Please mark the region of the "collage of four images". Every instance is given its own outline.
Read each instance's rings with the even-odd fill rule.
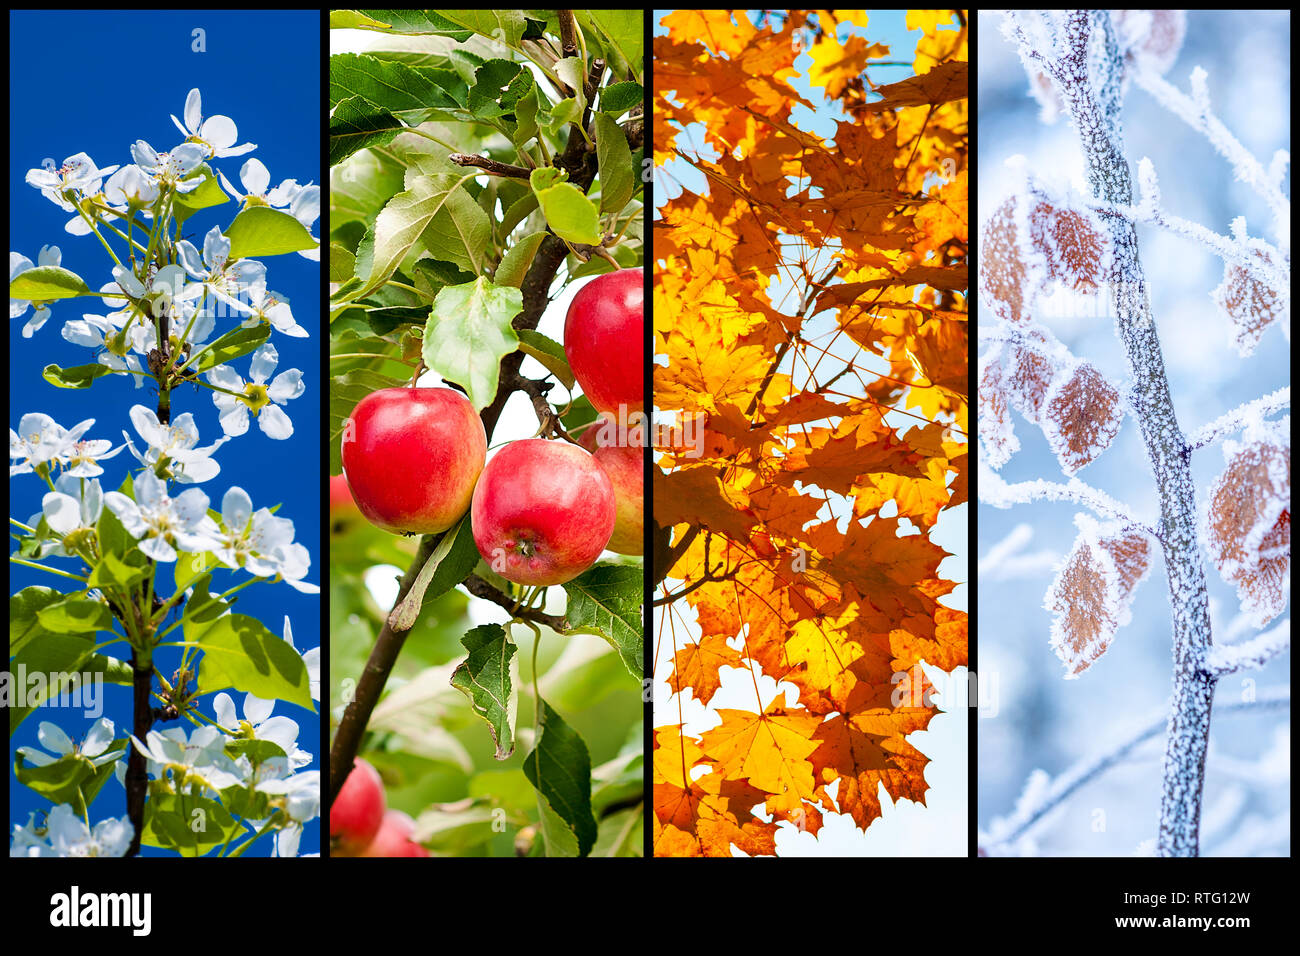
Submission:
[[[335,10],[331,11],[11,12],[10,649],[4,695],[10,735],[9,856],[14,857],[895,858],[1219,858],[1290,858],[1290,469],[1289,12],[1283,11]],[[1213,908],[1147,868],[1140,887],[1107,875],[1097,920],[1174,919],[1173,927],[1250,926],[1250,903],[1231,879],[1179,873]],[[108,903],[74,891],[53,907],[70,926],[107,925]],[[148,49],[150,82],[126,82],[121,52]],[[102,81],[122,86],[118,109],[96,105]],[[37,867],[41,891],[68,883],[54,865]],[[40,96],[18,81],[40,71]]]

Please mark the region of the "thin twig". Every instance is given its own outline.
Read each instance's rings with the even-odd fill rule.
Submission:
[[[490,175],[528,180],[532,172],[524,167],[503,163],[480,155],[472,154],[452,153],[447,157],[451,162],[462,167],[468,166],[481,168]]]

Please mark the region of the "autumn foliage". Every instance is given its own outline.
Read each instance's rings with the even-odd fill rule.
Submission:
[[[924,802],[926,757],[906,740],[936,714],[919,661],[947,671],[967,663],[967,615],[939,603],[956,585],[937,572],[947,553],[928,537],[942,513],[967,501],[968,356],[967,261],[967,32],[965,11],[911,11],[906,25],[923,30],[910,79],[877,85],[872,61],[890,56],[888,46],[870,41],[866,14],[854,11],[739,13],[681,10],[662,19],[669,32],[655,39],[654,149],[657,186],[669,194],[654,224],[656,362],[653,385],[658,419],[681,427],[657,438],[654,458],[655,575],[659,608],[655,669],[676,697],[655,702],[653,851],[660,856],[772,855],[782,821],[816,835],[824,813],[847,813],[863,830],[881,814],[881,794]],[[734,668],[754,691],[744,706],[712,706],[719,724],[699,735],[683,734],[682,699],[711,703]],[[816,100],[824,90],[837,116],[833,137],[816,136],[795,118],[819,107],[792,86],[801,49],[812,58],[806,77]],[[686,189],[673,173],[689,167],[706,187]]]

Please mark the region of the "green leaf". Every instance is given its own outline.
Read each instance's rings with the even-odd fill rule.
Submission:
[[[113,370],[107,366],[102,364],[85,365],[64,369],[56,364],[48,364],[43,370],[42,374],[44,379],[57,387],[64,388],[88,388],[96,379],[105,375],[112,374]]]
[[[511,47],[517,47],[524,35],[527,25],[522,10],[441,10],[440,14],[450,20],[475,32]]]
[[[331,242],[329,248],[329,278],[331,282],[340,282],[345,281],[354,275],[356,264],[356,257],[351,251],[338,243]]]
[[[389,157],[375,150],[365,150],[354,153],[346,161],[330,169],[330,205],[329,218],[331,238],[338,240],[355,254],[361,236],[390,198],[403,189],[404,167]],[[349,223],[358,223],[359,234],[346,241],[341,227]]]
[[[546,232],[537,232],[524,237],[514,242],[503,257],[495,272],[494,280],[497,284],[519,288],[538,249],[546,236]]]
[[[599,112],[593,115],[599,170],[601,205],[600,210],[602,214],[619,213],[631,198],[635,189],[635,176],[630,148],[623,130],[612,117],[605,113]]]
[[[10,636],[10,655],[16,655],[34,638],[44,632],[37,617],[38,611],[63,599],[63,594],[50,588],[31,586],[11,595],[9,632]]]
[[[483,251],[492,233],[486,215],[463,187],[462,178],[451,174],[423,175],[413,173],[408,176],[410,188],[392,198],[378,216],[373,231],[373,252],[365,280],[352,294],[353,299],[365,297],[386,282],[422,236],[433,257],[452,262],[479,274]],[[364,241],[358,253],[358,272],[365,264],[367,259]],[[441,253],[434,251],[435,241]]]
[[[15,752],[14,771],[18,781],[54,804],[69,804],[77,815],[84,815],[103,785],[113,773],[115,761],[108,761],[97,767],[89,758],[76,753],[69,754],[42,766],[27,766],[22,755]],[[125,739],[114,739],[106,752],[124,751],[129,741]]]
[[[499,813],[485,803],[462,807],[451,804],[452,810],[436,804],[418,815],[416,828],[413,839],[435,852],[447,855],[463,855],[465,851],[485,843],[492,838]]]
[[[335,107],[330,116],[329,137],[329,159],[331,167],[338,164],[360,149],[389,143],[397,135],[408,128],[388,111],[378,109],[360,97],[353,97],[342,101]]]
[[[472,628],[461,640],[469,655],[455,670],[451,679],[452,685],[469,697],[473,711],[488,724],[496,746],[495,758],[503,761],[515,751],[509,711],[512,691],[509,664],[518,647],[507,638],[505,630],[499,624],[487,624]]]
[[[439,11],[399,10],[362,10],[357,12],[371,19],[380,21],[387,25],[380,28],[398,34],[447,36],[459,42],[463,42],[470,37],[471,31],[451,21]],[[366,29],[374,29],[361,23],[357,28]]]
[[[489,59],[475,71],[475,82],[468,94],[468,108],[478,119],[487,120],[514,112],[517,103],[535,84],[532,74],[520,64],[506,59]]]
[[[145,559],[139,552],[133,552],[138,563],[129,563],[111,552],[106,552],[89,576],[87,584],[93,588],[114,588],[125,589],[146,577],[150,572]]]
[[[513,202],[506,208],[502,219],[498,226],[498,234],[503,240],[538,207],[538,198],[530,189],[528,193]]]
[[[351,10],[331,10],[329,25],[331,29],[362,29],[385,30],[389,28],[389,24],[365,15],[359,11]]]
[[[563,586],[568,595],[566,618],[571,626],[569,633],[589,633],[601,636],[617,650],[629,672],[639,679],[643,676],[643,638],[642,609],[644,571],[640,567],[621,565],[598,564]]]
[[[21,273],[11,281],[10,299],[42,302],[93,294],[85,282],[75,273],[59,266],[36,266]]]
[[[539,107],[538,90],[534,87],[518,100],[515,107],[516,125],[513,135],[512,140],[517,148],[521,149],[539,133],[537,118]]]
[[[642,78],[644,45],[644,17],[638,10],[613,9],[609,10],[574,10],[575,15],[590,47],[594,47],[603,54],[613,76],[621,78],[629,77],[639,82]]]
[[[252,352],[263,344],[270,335],[271,329],[269,325],[260,323],[250,328],[239,326],[218,338],[197,360],[197,370],[202,372]]]
[[[446,379],[465,388],[474,407],[480,411],[494,400],[498,386],[500,360],[518,348],[518,338],[510,323],[522,308],[522,293],[516,288],[498,286],[481,277],[471,283],[444,287],[434,301],[423,341],[422,356],[426,365]]]
[[[557,134],[559,130],[565,126],[578,121],[582,111],[575,97],[568,97],[558,102],[539,122],[542,128],[549,134],[553,136]],[[572,135],[582,135],[576,132]]]
[[[573,98],[580,109],[586,105],[586,101],[584,89],[586,77],[586,68],[581,58],[575,56],[561,59],[557,61],[554,68],[557,75],[573,92]]]
[[[534,750],[525,758],[524,771],[530,781],[577,839],[579,856],[586,856],[594,843],[597,829],[591,806],[590,758],[587,747],[581,737],[543,700],[541,704],[542,714]]]
[[[147,802],[141,841],[144,845],[174,850],[183,856],[199,857],[226,843],[228,837],[251,834],[241,822],[234,819],[226,808],[218,801],[189,793],[179,794],[161,792],[152,794]]]
[[[473,571],[480,558],[472,533],[471,522],[467,513],[464,519],[458,523],[456,537],[439,564],[425,592],[421,609],[429,609],[437,599],[455,587]]]
[[[538,198],[539,204],[552,231],[561,238],[573,243],[598,244],[601,238],[598,213],[594,204],[578,189],[570,183],[562,181],[563,173],[555,168],[535,168],[530,175],[530,183]]]
[[[194,553],[182,552],[173,564],[173,580],[178,591],[184,591],[205,572],[210,571],[220,566],[216,556],[210,552]]]
[[[541,333],[531,330],[523,330],[518,333],[520,340],[520,349],[539,362],[570,390],[574,388],[575,378],[569,365],[563,346]]]
[[[599,110],[616,117],[629,110],[636,105],[644,103],[644,89],[640,83],[627,81],[612,84],[602,89],[599,98]]]
[[[42,628],[33,634],[22,649],[11,657],[9,669],[12,674],[43,675],[55,674],[63,675],[52,683],[42,682],[24,687],[24,700],[10,708],[10,735],[14,732],[26,717],[50,697],[58,695],[71,686],[75,675],[87,670],[87,664],[92,658],[95,641],[86,635],[50,633]]]
[[[468,87],[453,71],[429,68],[417,69],[402,63],[384,60],[369,55],[346,53],[331,55],[329,63],[329,88],[331,108],[347,98],[358,97],[414,126],[426,121],[434,112],[453,111],[464,108],[468,99]]]
[[[41,627],[48,632],[58,634],[87,635],[96,631],[106,631],[111,632],[114,619],[112,613],[103,602],[91,600],[70,599],[65,601],[49,605],[36,611],[36,615]]]
[[[198,691],[205,694],[230,687],[266,699],[278,699],[297,704],[314,712],[308,673],[300,655],[278,635],[272,633],[258,620],[247,615],[232,614],[218,618],[203,630],[197,639],[204,653],[198,681]],[[187,618],[193,608],[187,607]]]
[[[136,547],[136,539],[128,532],[110,508],[103,508],[97,524],[97,534],[101,553],[114,553],[123,556]]]
[[[216,175],[205,164],[200,167],[203,182],[199,187],[187,193],[174,193],[173,214],[178,223],[182,223],[195,213],[202,209],[214,207],[228,202],[229,198],[222,188]]]
[[[289,213],[264,206],[250,206],[240,212],[226,229],[225,234],[231,243],[230,258],[278,255],[316,248],[317,244],[305,226]]]

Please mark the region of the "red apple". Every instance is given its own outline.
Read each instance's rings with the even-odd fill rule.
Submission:
[[[371,843],[359,855],[363,857],[429,857],[430,855],[425,848],[411,839],[415,826],[415,821],[407,814],[401,811],[390,809],[384,815],[382,823]]]
[[[568,442],[528,439],[510,443],[496,452],[484,469],[473,494],[471,514],[474,539],[482,557],[502,578],[526,585],[552,585],[567,582],[591,566],[609,541],[617,517],[614,492],[609,478],[588,452]]]
[[[643,270],[637,268],[620,270],[599,276],[582,287],[574,297],[567,312],[564,334],[564,348],[570,367],[583,392],[598,410],[626,414],[644,410],[644,375]]]
[[[470,402],[459,392],[446,388],[396,388],[376,390],[358,403],[342,435],[342,463],[349,488],[363,515],[376,526],[394,533],[436,533],[452,527],[468,509],[475,484],[483,467],[486,453],[486,435],[481,421]]]
[[[613,533],[606,547],[610,551],[630,555],[644,554],[644,458],[642,445],[635,440],[644,433],[639,429],[629,429],[620,434],[616,424],[611,418],[602,415],[584,431],[580,439],[582,445],[592,452],[594,458],[610,479],[614,490],[617,517]]]
[[[342,855],[358,854],[367,847],[379,831],[385,815],[386,802],[381,778],[373,766],[363,759],[356,758],[351,772],[345,780],[330,808],[330,831],[334,848]]]

